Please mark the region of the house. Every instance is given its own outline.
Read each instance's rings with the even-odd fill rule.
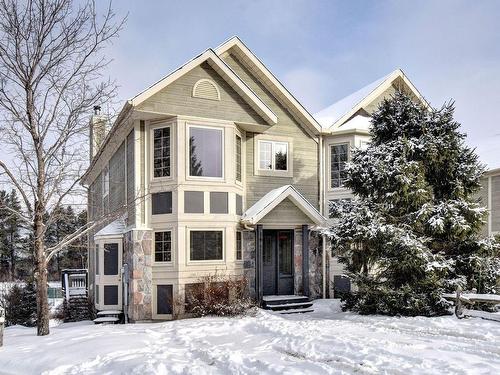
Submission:
[[[485,237],[500,235],[500,168],[485,171],[481,181],[481,189],[479,193],[479,198],[481,203],[488,211],[487,219],[482,231],[482,235]]]
[[[113,218],[110,223],[94,232],[89,241],[89,290],[98,310],[122,309],[126,296],[130,321],[171,319],[174,301],[184,301],[189,292],[202,276],[217,272],[229,275],[246,275],[249,292],[258,302],[272,295],[295,295],[316,298],[324,297],[349,286],[341,276],[343,270],[327,250],[327,243],[320,231],[329,224],[328,212],[329,202],[338,199],[349,199],[351,193],[343,187],[344,169],[351,147],[363,147],[369,140],[369,117],[381,100],[399,89],[412,94],[416,100],[425,101],[401,70],[397,70],[314,115],[310,114],[239,38],[235,36],[215,49],[208,49],[125,103],[109,132],[106,121],[97,108],[90,124],[91,164],[84,176],[84,184],[89,187],[88,211],[90,220],[103,217]],[[122,282],[121,267],[128,266],[127,289]]]

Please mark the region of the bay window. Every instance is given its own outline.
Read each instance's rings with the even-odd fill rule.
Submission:
[[[211,128],[190,126],[189,129],[189,176],[223,178],[223,129],[217,128]]]

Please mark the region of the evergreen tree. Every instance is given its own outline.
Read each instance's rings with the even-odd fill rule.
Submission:
[[[2,274],[7,275],[10,280],[14,280],[17,276],[16,271],[16,266],[20,255],[21,245],[21,232],[23,228],[23,224],[21,218],[13,212],[22,212],[20,202],[14,189],[9,193],[0,190],[0,263],[3,270]]]
[[[447,304],[440,297],[444,291],[452,291],[459,285],[466,289],[479,288],[486,291],[491,289],[499,275],[498,246],[494,239],[480,240],[479,235],[486,213],[479,205],[475,197],[483,170],[474,151],[464,144],[465,135],[459,132],[460,124],[453,120],[453,104],[444,105],[441,109],[425,108],[399,91],[392,98],[384,100],[373,115],[371,131],[372,141],[366,150],[353,150],[352,161],[348,166],[345,186],[353,190],[356,200],[335,205],[332,210],[339,220],[332,228],[332,242],[349,274],[357,286],[357,290],[344,297],[346,307],[364,313],[415,315],[434,315],[446,313]]]

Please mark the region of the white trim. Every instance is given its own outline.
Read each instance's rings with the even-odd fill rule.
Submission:
[[[194,265],[198,264],[209,265],[220,265],[225,264],[226,260],[226,242],[226,227],[217,228],[211,227],[190,227],[186,227],[186,261],[187,265]],[[192,231],[211,232],[222,232],[222,259],[204,260],[191,260],[190,255],[190,251],[191,243],[190,234]]]
[[[186,180],[212,181],[219,182],[225,182],[226,176],[225,170],[226,166],[225,154],[226,126],[216,126],[201,124],[190,122],[186,122],[186,127],[185,144],[186,150],[185,159],[185,172]],[[222,156],[221,154],[222,170],[221,168],[222,175],[221,177],[201,176],[190,176],[190,129],[192,128],[203,128],[211,130],[217,130],[221,132],[221,148]]]
[[[279,136],[267,134],[256,134],[254,137],[254,175],[258,176],[262,176],[283,177],[289,178],[293,177],[293,170],[294,172],[293,163],[293,138],[284,136]],[[287,143],[287,170],[275,170],[274,167],[275,162],[273,153],[274,149],[274,143]],[[265,142],[269,142],[273,143],[272,150],[272,161],[273,169],[260,169],[260,145],[262,141]]]
[[[152,265],[155,266],[174,266],[175,262],[174,257],[175,259],[175,253],[174,248],[175,250],[174,244],[175,246],[174,235],[174,228],[172,227],[168,227],[164,229],[157,229],[152,232],[153,239],[152,242]],[[171,260],[169,261],[156,261],[156,253],[155,249],[156,239],[155,237],[156,233],[161,233],[164,232],[170,232],[170,237],[171,237],[170,241],[171,251]]]
[[[202,78],[197,81],[193,86],[192,93],[192,97],[197,98],[203,99],[220,101],[221,99],[220,92],[218,87],[216,83],[212,80],[204,78]],[[202,96],[196,95],[196,91],[199,84],[203,83],[206,82],[212,85],[215,89],[217,93],[217,98],[215,98],[215,99]]]
[[[243,248],[244,250],[243,241],[243,232],[242,230],[237,228],[235,231],[235,249],[234,260],[239,263],[243,262]],[[237,245],[238,241],[237,236],[238,233],[240,233],[241,245],[241,250],[240,248],[241,255],[241,259],[238,259],[237,256]]]
[[[138,106],[153,95],[157,93],[182,76],[205,61],[207,61],[217,73],[221,74],[228,82],[257,112],[262,118],[271,125],[275,125],[278,121],[278,117],[241,79],[213,50],[209,49],[196,57],[134,97],[128,101],[134,107]]]
[[[160,280],[156,280],[151,282],[152,286],[152,301],[151,305],[152,311],[152,319],[157,320],[169,320],[173,319],[175,303],[174,302],[176,298],[176,285],[172,281],[163,282]],[[172,314],[157,314],[158,309],[157,290],[158,285],[170,285],[172,288],[172,297],[171,306]]]
[[[243,214],[241,220],[244,224],[255,225],[270,212],[280,203],[287,198],[291,200],[298,208],[316,224],[321,226],[326,225],[327,219],[308,201],[291,185],[285,185],[285,186],[272,190],[265,195]]]
[[[288,105],[287,106],[300,120],[308,126],[309,130],[313,132],[313,134],[320,134],[322,129],[321,125],[316,120],[307,110],[285,87],[267,68],[236,35],[216,48],[215,51],[219,56],[225,53],[235,46],[238,51],[244,55],[245,59],[252,63],[266,79],[269,84],[267,85],[277,90],[286,101]],[[264,83],[265,79],[260,81]]]
[[[331,165],[332,147],[335,146],[347,145],[348,149],[347,150],[347,162],[349,162],[351,157],[351,142],[348,140],[344,142],[332,142],[327,144],[328,148],[328,153],[327,157],[328,161],[328,168],[327,173],[328,179],[327,184],[328,182],[328,191],[337,191],[348,190],[342,184],[338,187],[332,187]]]
[[[174,141],[176,138],[174,127],[176,120],[172,119],[173,120],[163,121],[159,123],[151,124],[145,129],[149,134],[149,147],[146,146],[148,150],[146,152],[149,162],[150,166],[149,170],[150,177],[150,181],[168,181],[173,180],[175,172],[175,165],[176,161],[174,157],[176,154],[175,142]],[[170,175],[168,176],[154,177],[154,130],[168,128],[170,129]]]
[[[488,185],[488,200],[487,204],[488,214],[487,222],[488,230],[488,236],[489,236],[493,235],[492,228],[492,216],[493,212],[492,205],[492,177],[491,175],[487,177]]]

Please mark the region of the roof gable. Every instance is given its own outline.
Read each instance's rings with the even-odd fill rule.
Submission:
[[[160,91],[182,76],[201,64],[206,61],[215,71],[227,81],[230,85],[243,99],[249,103],[252,107],[268,124],[273,125],[277,123],[277,116],[234,72],[213,50],[209,49],[188,62],[128,101],[133,107],[137,107],[146,100]]]
[[[339,129],[347,121],[361,109],[369,106],[375,100],[393,85],[397,81],[404,85],[404,88],[412,94],[426,106],[428,106],[427,102],[407,77],[401,69],[397,69],[389,74],[375,81],[355,92],[320,111],[314,115],[325,131],[327,132]]]
[[[320,134],[321,130],[321,126],[311,114],[307,110],[285,87],[267,68],[258,58],[239,38],[235,36],[225,42],[214,50],[220,56],[232,50],[239,58],[269,90],[290,112],[299,122],[307,127],[308,131],[315,135]]]

